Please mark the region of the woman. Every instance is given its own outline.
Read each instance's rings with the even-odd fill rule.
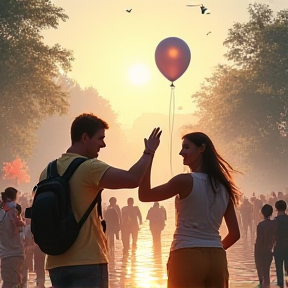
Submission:
[[[217,152],[208,136],[203,133],[197,132],[185,135],[182,139],[182,148],[179,154],[183,157],[183,164],[189,166],[191,173],[177,175],[165,184],[152,188],[150,182],[151,164],[145,175],[138,191],[140,202],[152,202],[164,200],[175,196],[179,197],[177,205],[176,229],[174,235],[167,266],[168,274],[168,288],[224,288],[228,287],[229,276],[227,267],[226,250],[240,238],[240,234],[234,206],[238,204],[241,194],[235,185],[231,175],[232,168]],[[227,225],[228,235],[221,241],[219,230],[223,217]]]

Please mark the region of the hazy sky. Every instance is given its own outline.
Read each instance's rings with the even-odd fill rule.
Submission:
[[[160,41],[168,37],[178,37],[184,40],[190,48],[192,55],[190,65],[185,73],[175,83],[176,108],[183,107],[182,113],[192,113],[195,107],[191,100],[191,95],[198,90],[203,80],[211,74],[213,67],[225,60],[223,56],[226,50],[222,43],[227,36],[228,29],[232,27],[234,22],[248,22],[248,5],[254,1],[240,0],[207,0],[202,4],[210,10],[211,15],[201,15],[199,7],[187,7],[186,4],[200,4],[201,2],[190,0],[75,0],[53,0],[54,4],[63,8],[69,17],[67,22],[61,22],[58,30],[44,31],[45,43],[50,44],[58,43],[64,47],[74,51],[75,59],[70,77],[76,79],[82,87],[93,86],[98,90],[99,94],[110,101],[113,109],[119,114],[119,121],[125,127],[130,127],[135,119],[144,112],[152,112],[169,113],[170,83],[158,70],[154,60],[155,50]],[[146,67],[151,76],[144,85],[136,85],[135,82],[143,80],[145,75],[140,76],[132,81],[128,71],[134,66],[139,64]],[[288,7],[287,0],[266,0],[257,2],[268,4],[274,12]],[[131,13],[127,13],[125,9],[132,9]],[[210,31],[210,35],[205,35]]]

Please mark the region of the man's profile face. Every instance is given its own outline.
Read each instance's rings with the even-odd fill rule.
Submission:
[[[99,129],[90,139],[89,137],[86,133],[86,135],[83,134],[84,143],[86,148],[86,153],[88,158],[97,158],[99,153],[100,149],[106,147],[106,145],[104,141],[105,135],[105,129]]]

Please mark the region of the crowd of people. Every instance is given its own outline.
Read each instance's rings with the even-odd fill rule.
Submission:
[[[247,235],[251,234],[254,239],[256,235],[256,229],[257,225],[262,219],[261,209],[264,204],[268,204],[275,208],[275,203],[279,200],[283,200],[288,204],[288,193],[278,192],[277,194],[273,191],[269,194],[264,194],[256,195],[254,192],[250,198],[250,199],[246,197],[242,197],[240,205],[236,209],[238,221],[241,229],[241,233],[242,237],[247,237]],[[277,215],[276,214],[275,209],[273,216]]]
[[[70,198],[75,218],[78,222],[95,197],[104,189],[121,189],[138,188],[138,197],[140,201],[154,203],[146,215],[154,243],[161,241],[161,232],[164,228],[167,217],[165,209],[158,202],[175,197],[176,225],[167,265],[167,288],[228,288],[229,276],[226,251],[240,239],[240,228],[245,238],[250,230],[251,238],[256,236],[255,259],[261,287],[266,288],[269,278],[267,267],[271,259],[271,251],[273,247],[277,270],[283,262],[287,264],[286,247],[282,248],[286,234],[286,202],[273,194],[273,199],[266,199],[274,205],[277,211],[276,221],[269,220],[273,212],[270,204],[263,205],[264,198],[254,196],[249,200],[243,197],[232,176],[233,168],[220,156],[211,140],[206,134],[199,132],[189,133],[183,136],[179,155],[183,158],[183,164],[189,167],[191,173],[182,173],[172,177],[167,183],[151,188],[151,172],[155,153],[160,143],[161,128],[154,128],[149,137],[144,139],[144,151],[138,160],[127,170],[116,168],[98,159],[99,151],[106,147],[105,132],[109,127],[105,121],[92,114],[80,114],[71,124],[71,145],[57,161],[57,173],[62,176],[73,160],[80,157],[85,159],[75,172],[69,181]],[[139,207],[135,206],[133,197],[127,198],[127,205],[120,210],[116,197],[111,197],[108,206],[103,213],[106,224],[106,231],[96,205],[81,228],[75,241],[65,253],[47,255],[45,267],[48,271],[53,288],[65,288],[94,287],[109,288],[108,264],[115,239],[121,239],[123,244],[123,253],[130,249],[130,243],[136,248],[139,228],[143,220]],[[17,189],[9,187],[2,194],[0,221],[0,246],[1,272],[4,288],[20,287],[31,264],[31,255],[34,254],[34,268],[39,269],[37,275],[38,287],[43,287],[44,255],[37,259],[37,246],[28,244],[29,236],[33,240],[28,221],[21,216],[23,207],[17,203]],[[229,231],[222,240],[219,231],[223,218]],[[47,179],[49,172],[48,165],[40,174],[40,181]],[[283,288],[280,267],[277,271],[278,285]],[[261,222],[260,211],[265,219]],[[267,232],[273,226],[274,232]],[[266,260],[261,261],[265,254]]]
[[[288,269],[288,215],[286,214],[288,197],[288,193],[278,192],[277,195],[274,191],[266,195],[263,194],[256,196],[254,192],[250,199],[244,197],[240,205],[237,210],[238,222],[242,231],[242,236],[246,238],[250,237],[253,242],[255,241],[254,254],[256,267],[260,285],[261,288],[270,288],[270,268],[274,257],[277,281],[277,285],[281,288],[288,286],[288,282],[284,283],[284,275],[287,275]]]
[[[142,214],[138,206],[134,206],[134,199],[131,197],[127,199],[127,206],[124,206],[121,210],[119,206],[118,206],[116,197],[111,197],[109,200],[109,204],[106,209],[104,207],[104,218],[106,222],[106,233],[109,251],[109,255],[113,255],[115,243],[115,238],[120,241],[120,234],[123,246],[123,252],[125,253],[129,251],[131,239],[132,239],[132,247],[136,248],[137,245],[138,233],[143,222]],[[149,220],[149,225],[153,240],[153,244],[157,244],[161,242],[161,233],[165,227],[165,222],[167,219],[167,215],[166,210],[164,206],[160,206],[158,202],[155,202],[153,206],[149,210],[145,219]]]

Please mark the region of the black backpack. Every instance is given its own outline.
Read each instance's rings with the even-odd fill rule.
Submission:
[[[76,158],[70,164],[62,176],[59,175],[57,169],[57,159],[48,164],[47,173],[47,178],[39,182],[34,188],[36,192],[33,200],[32,207],[26,209],[25,217],[31,219],[31,230],[35,242],[44,253],[50,255],[60,255],[68,250],[76,240],[82,226],[97,203],[97,213],[102,220],[101,195],[102,189],[97,195],[78,223],[75,218],[72,208],[70,196],[70,190],[69,181],[76,169],[87,159],[83,158]],[[102,224],[104,233],[106,229],[104,220],[100,223]]]

